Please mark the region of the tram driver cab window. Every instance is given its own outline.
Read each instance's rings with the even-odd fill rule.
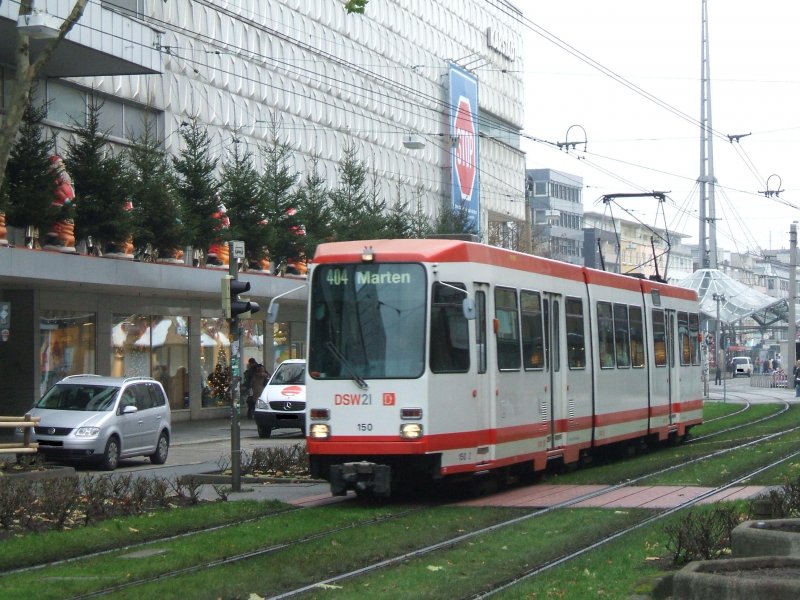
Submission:
[[[466,291],[460,293],[460,289],[465,289],[463,284],[449,282],[450,287],[434,282],[431,310],[430,361],[430,369],[435,373],[468,372],[470,363],[469,354],[469,335],[468,322],[463,313],[462,306]]]

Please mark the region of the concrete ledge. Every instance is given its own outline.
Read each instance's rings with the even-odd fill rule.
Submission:
[[[77,477],[76,470],[72,467],[56,467],[25,471],[6,471],[0,474],[0,482],[7,479],[34,481],[38,481],[63,477]]]
[[[731,533],[731,544],[733,556],[740,558],[763,556],[769,555],[776,556],[789,556],[800,557],[800,519],[775,519],[771,520],[746,521],[740,524]]]
[[[756,558],[742,558],[708,561],[697,561],[691,563],[675,574],[673,581],[673,600],[708,600],[712,599],[741,600],[767,599],[772,600],[797,600],[800,596],[800,558],[765,556]]]

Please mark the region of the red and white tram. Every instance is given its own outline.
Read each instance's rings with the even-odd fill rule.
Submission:
[[[330,480],[333,494],[344,494],[349,489],[383,496],[419,481],[462,475],[543,470],[551,459],[572,463],[595,448],[627,440],[679,438],[702,419],[698,302],[694,291],[644,279],[608,273],[466,241],[433,239],[425,240],[379,240],[320,244],[310,270],[307,373],[307,445],[313,475]]]

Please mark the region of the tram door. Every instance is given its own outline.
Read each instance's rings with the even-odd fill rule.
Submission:
[[[487,284],[476,283],[474,287],[474,296],[476,317],[474,321],[476,346],[475,362],[477,375],[474,388],[477,396],[478,406],[478,419],[477,428],[481,431],[491,431],[495,428],[494,405],[494,398],[492,391],[494,384],[491,379],[493,374],[493,370],[488,369],[488,331],[487,300],[489,287]],[[489,452],[489,443],[487,439],[477,449],[480,461],[493,459]]]
[[[678,350],[678,344],[676,344],[676,315],[674,310],[665,310],[668,364],[668,412],[669,424],[672,425],[673,421],[673,404],[678,401],[678,366],[679,362],[676,353]]]
[[[550,450],[564,445],[563,432],[559,432],[557,424],[565,419],[563,412],[564,402],[566,391],[566,380],[565,371],[561,362],[561,342],[562,298],[560,294],[549,293],[545,292],[543,296],[543,307],[545,342],[545,368],[549,375],[549,403],[548,412],[550,416],[547,449]]]

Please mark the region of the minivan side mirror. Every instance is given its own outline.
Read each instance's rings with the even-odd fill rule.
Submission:
[[[122,408],[121,414],[130,414],[138,412],[138,408],[135,406],[131,405],[127,405]]]

